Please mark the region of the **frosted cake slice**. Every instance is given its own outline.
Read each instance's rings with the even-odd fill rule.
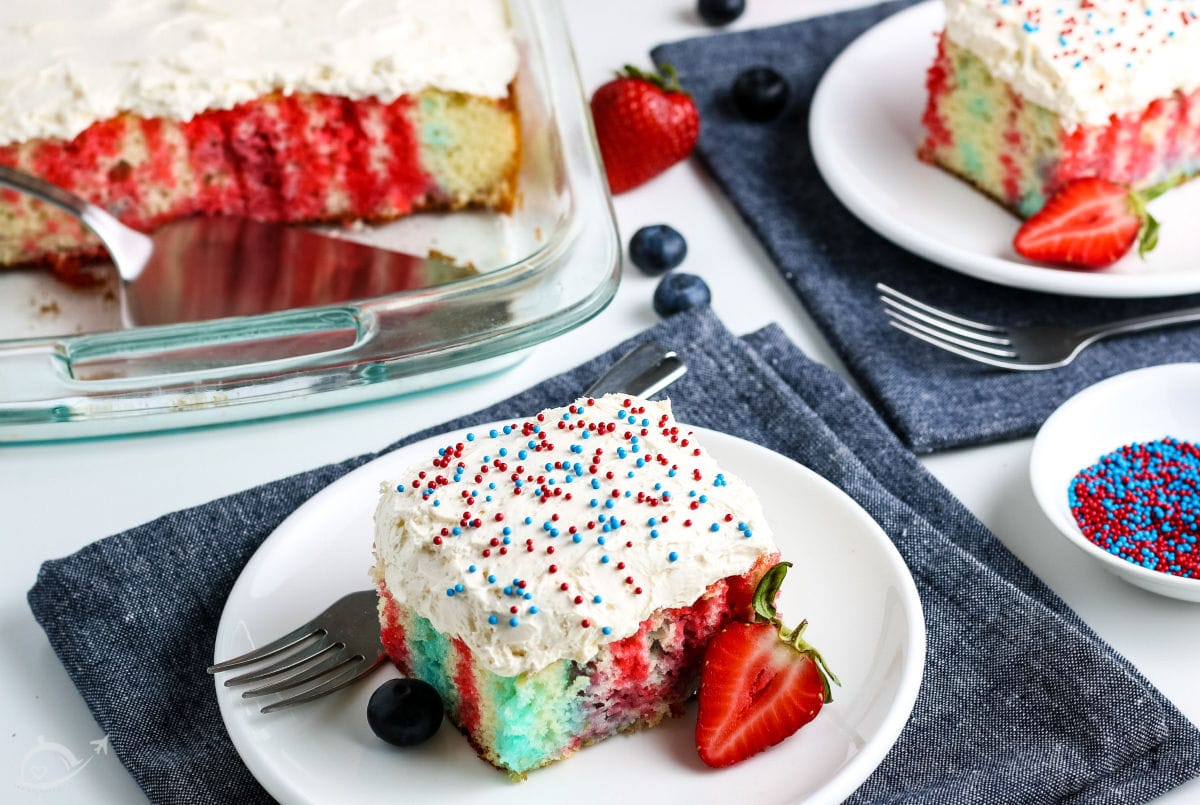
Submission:
[[[513,203],[520,151],[516,104],[512,92],[520,57],[503,0],[390,0],[382,4],[342,0],[303,0],[130,3],[117,0],[6,0],[0,36],[0,164],[45,178],[103,207],[130,226],[146,230],[187,215],[228,215],[283,222],[389,220],[420,210],[484,206],[506,211]],[[43,263],[65,265],[102,254],[99,241],[66,214],[8,189],[0,192],[0,265]]]
[[[376,516],[376,565],[383,643],[401,671],[429,682],[441,693],[448,715],[483,759],[517,777],[617,733],[653,725],[675,713],[696,690],[706,642],[731,618],[746,616],[755,584],[779,556],[757,497],[745,483],[722,470],[689,430],[674,421],[669,404],[611,395],[545,411],[532,418],[466,434],[382,489]]]
[[[1075,178],[1099,177],[1138,188],[1200,171],[1200,2],[1179,0],[945,0],[946,19],[936,57],[927,75],[928,103],[923,117],[926,133],[918,155],[958,175],[1024,217],[1038,211],[1053,193]]]

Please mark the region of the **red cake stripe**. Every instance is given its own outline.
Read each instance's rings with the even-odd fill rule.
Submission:
[[[187,158],[194,181],[194,210],[206,214],[243,215],[245,211],[244,202],[237,176],[221,113],[207,113],[196,116],[180,127],[186,144]]]
[[[1019,158],[1023,148],[1023,140],[1019,128],[1019,115],[1023,108],[1022,98],[1010,88],[1007,94],[1009,105],[1006,128],[1003,134],[1004,150],[999,158],[1003,169],[1002,180],[1003,188],[1009,204],[1016,205],[1020,203],[1022,194],[1021,187],[1022,174]]]
[[[413,102],[408,97],[401,97],[384,108],[387,129],[389,190],[388,198],[396,213],[404,214],[410,212],[414,203],[432,189],[430,178],[420,165],[419,141],[412,117]]]
[[[410,672],[410,654],[408,649],[406,636],[400,616],[399,606],[382,580],[379,584],[379,590],[383,603],[381,641],[387,654],[394,664],[402,671],[406,673]]]
[[[929,96],[922,119],[927,131],[927,136],[919,151],[919,155],[922,159],[933,160],[936,149],[953,146],[954,141],[953,134],[943,121],[939,113],[940,102],[950,91],[950,70],[945,48],[945,33],[938,36],[937,51],[934,62],[928,71],[926,79],[926,86]]]
[[[470,650],[460,638],[455,638],[452,642],[456,659],[454,674],[454,684],[458,694],[458,726],[471,737],[477,736],[481,722],[480,707],[480,694],[473,670],[473,659]]]

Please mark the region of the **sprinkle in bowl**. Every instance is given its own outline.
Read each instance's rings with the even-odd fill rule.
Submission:
[[[1070,496],[1076,475],[1124,447],[1136,460],[1152,456],[1157,463],[1162,457],[1161,441],[1168,438],[1200,446],[1200,363],[1182,363],[1151,367],[1120,374],[1088,387],[1063,403],[1044,423],[1035,440],[1030,461],[1030,475],[1034,495],[1047,517],[1071,543],[1117,576],[1143,589],[1182,600],[1200,602],[1200,579],[1146,567],[1114,553],[1116,546],[1102,547],[1087,537],[1072,511]],[[1143,502],[1149,494],[1152,503],[1133,506],[1153,510],[1159,491],[1166,492],[1152,471],[1139,479]],[[1184,571],[1200,562],[1200,545],[1192,545],[1179,542]],[[1100,485],[1101,498],[1128,491],[1123,478]],[[1123,456],[1100,474],[1130,471]],[[1151,565],[1157,558],[1153,549],[1145,549],[1144,562]],[[1108,523],[1115,532],[1126,527],[1116,516]]]

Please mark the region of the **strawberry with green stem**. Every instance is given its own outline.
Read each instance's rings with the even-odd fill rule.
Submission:
[[[634,188],[661,173],[690,154],[698,138],[699,116],[693,98],[681,89],[674,68],[664,64],[659,72],[648,73],[628,65],[617,76],[597,89],[590,102],[597,139],[610,187],[614,194]]]
[[[803,639],[807,620],[792,629],[784,627],[773,604],[790,563],[781,561],[764,575],[753,595],[754,623],[730,622],[709,644],[701,674],[696,740],[701,759],[713,768],[735,764],[784,740],[816,717],[822,706],[832,700],[830,681],[840,684],[818,651]]]
[[[1134,191],[1127,186],[1096,177],[1072,180],[1055,193],[1040,210],[1025,221],[1014,238],[1013,245],[1018,254],[1035,261],[1088,269],[1107,267],[1118,260],[1137,242],[1139,256],[1143,258],[1158,244],[1159,224],[1147,210],[1147,203],[1178,184],[1182,177],[1173,177],[1161,183]]]

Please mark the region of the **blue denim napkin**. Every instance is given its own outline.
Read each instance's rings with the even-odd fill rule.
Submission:
[[[839,203],[820,177],[809,146],[807,128],[810,101],[819,80],[832,60],[864,30],[913,3],[903,0],[771,28],[704,37],[661,46],[652,51],[654,60],[673,64],[698,105],[702,122],[697,154],[726,193],[861,386],[904,440],[918,453],[1030,435],[1059,404],[1075,392],[1110,375],[1148,365],[1195,360],[1200,353],[1200,327],[1175,328],[1100,342],[1065,369],[1032,373],[999,371],[956,357],[904,335],[887,325],[873,288],[880,281],[916,297],[978,320],[1012,323],[1089,323],[1200,303],[1200,297],[1134,301],[1086,299],[1029,292],[983,282],[934,265],[900,249],[868,229]],[[792,101],[781,117],[768,124],[747,123],[734,111],[729,90],[741,70],[768,64],[788,78]],[[935,44],[928,42],[931,63]]]
[[[927,667],[913,714],[895,746],[851,801],[938,803],[1133,803],[1145,801],[1200,773],[1200,733],[1134,667],[1108,647],[920,466],[860,396],[832,371],[808,360],[774,325],[744,338],[733,337],[707,309],[677,316],[592,361],[473,415],[405,439],[529,413],[573,397],[636,341],[650,338],[681,352],[690,372],[668,391],[679,419],[752,440],[807,465],[846,491],[884,527],[912,570],[923,604],[928,634]],[[339,476],[373,457],[367,455],[264,485],[192,509],[176,512],[44,565],[28,597],[32,610],[116,752],[151,799],[157,802],[253,803],[269,800],[237,755],[223,727],[206,667],[212,658],[219,614],[229,590],[254,550],[299,504]],[[510,784],[497,777],[498,795]]]

